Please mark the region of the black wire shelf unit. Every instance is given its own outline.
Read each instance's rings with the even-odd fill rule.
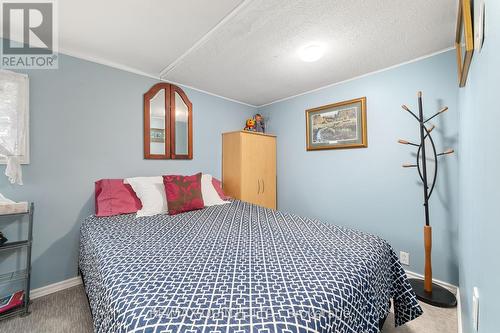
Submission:
[[[23,282],[23,287],[24,295],[22,304],[18,306],[0,314],[0,321],[20,315],[24,316],[29,314],[30,296],[31,264],[32,241],[33,233],[33,219],[34,203],[30,203],[27,212],[8,214],[0,214],[0,226],[6,217],[28,217],[28,232],[27,239],[16,241],[8,241],[0,246],[0,253],[26,248],[26,267],[16,271],[0,274],[0,288],[4,287],[9,284]],[[19,223],[24,222],[24,219],[20,219]]]

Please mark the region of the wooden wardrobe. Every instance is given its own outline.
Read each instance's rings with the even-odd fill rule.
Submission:
[[[223,133],[222,179],[224,192],[231,197],[272,209],[276,209],[276,138],[274,135],[245,131],[239,131],[235,132]]]

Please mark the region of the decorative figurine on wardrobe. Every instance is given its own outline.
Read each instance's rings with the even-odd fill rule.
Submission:
[[[246,131],[250,131],[255,132],[255,119],[251,118],[249,118],[248,120],[247,118],[244,129]]]
[[[255,121],[255,128],[256,132],[265,133],[265,124],[264,119],[261,114],[257,113],[254,117]]]

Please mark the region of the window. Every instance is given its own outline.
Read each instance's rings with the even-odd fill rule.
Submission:
[[[12,72],[3,70],[0,70],[0,164],[6,164],[8,156],[18,156],[20,163],[25,164],[29,164],[29,80],[27,75]]]

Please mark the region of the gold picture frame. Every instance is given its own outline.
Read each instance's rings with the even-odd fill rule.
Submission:
[[[359,98],[323,106],[306,110],[306,147],[307,151],[331,149],[364,148],[368,147],[367,136],[366,97]]]
[[[459,4],[457,21],[455,45],[457,56],[458,73],[459,87],[465,87],[469,70],[473,54],[474,47],[471,6],[470,0],[459,0]]]

